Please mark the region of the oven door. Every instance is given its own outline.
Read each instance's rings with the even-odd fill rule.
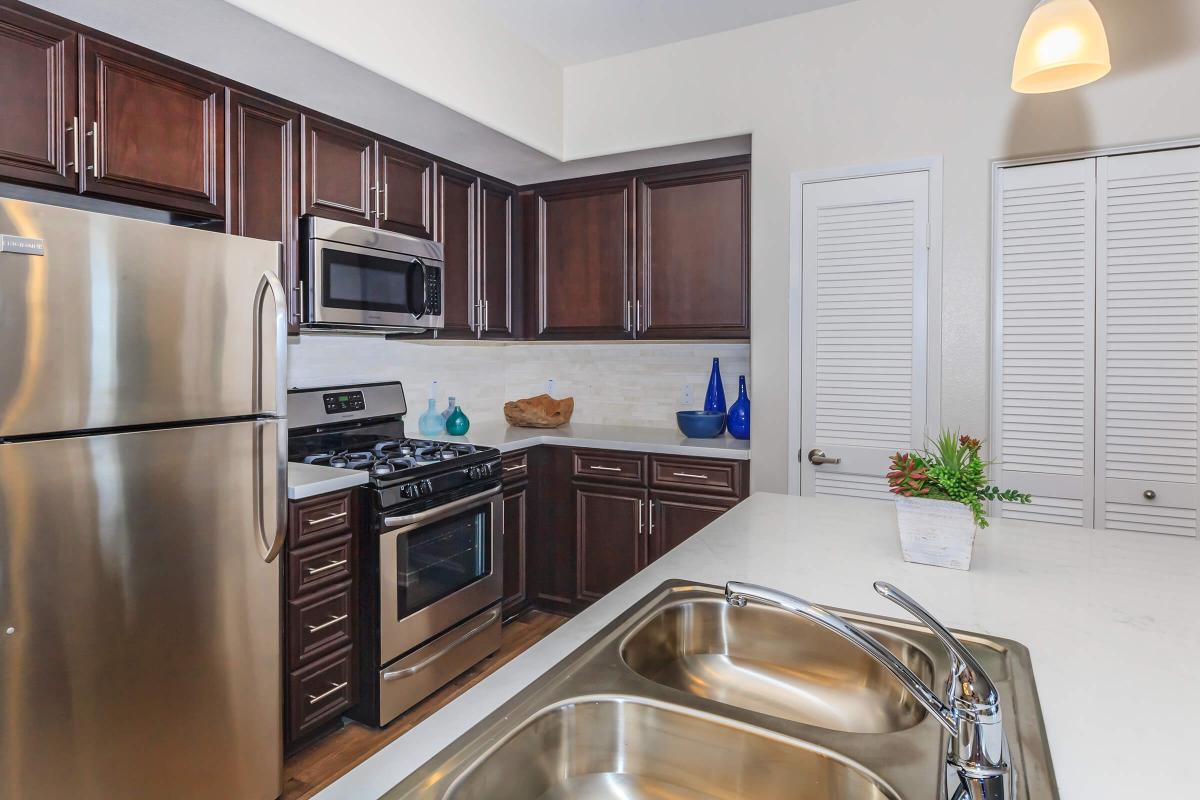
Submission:
[[[413,514],[383,517],[380,538],[380,665],[385,664],[502,599],[502,497],[499,485],[491,489]]]
[[[392,329],[422,330],[442,327],[442,269],[439,263],[413,255],[405,255],[343,243],[312,239],[308,243],[308,270],[312,296],[312,311],[307,322],[318,327],[362,327]]]

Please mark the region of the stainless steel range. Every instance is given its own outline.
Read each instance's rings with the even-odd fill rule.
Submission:
[[[400,382],[290,391],[289,461],[369,471],[369,482],[363,490],[368,522],[359,551],[362,586],[363,651],[360,655],[362,697],[354,717],[382,726],[499,647],[502,591],[502,507],[499,451],[488,447],[406,438],[402,419],[407,409]]]

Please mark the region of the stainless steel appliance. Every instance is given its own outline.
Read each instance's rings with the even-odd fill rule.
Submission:
[[[13,200],[0,200],[0,589],[0,693],[5,731],[0,737],[0,796],[15,798],[275,798],[281,791],[282,753],[279,554],[286,532],[286,315],[278,244]]]
[[[305,273],[299,288],[304,308],[303,325],[308,328],[383,333],[435,330],[443,327],[442,305],[444,260],[442,244],[373,228],[314,217],[304,217],[302,221]]]
[[[290,394],[290,460],[369,471],[370,479],[365,491],[371,524],[361,554],[363,629],[361,700],[353,716],[372,724],[383,725],[500,647],[503,519],[499,450],[467,444],[406,439],[402,419],[407,410],[402,387],[398,382],[362,386],[296,390]]]

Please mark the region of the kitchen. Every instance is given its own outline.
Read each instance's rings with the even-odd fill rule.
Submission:
[[[1197,110],[1171,93],[1200,74],[1195,5],[1097,2],[1113,73],[1047,94],[1014,91],[1026,31],[1075,0],[969,7],[941,0],[770,3],[751,10],[591,2],[564,13],[541,3],[351,4],[334,19],[313,3],[4,2],[0,4],[0,181],[4,242],[0,324],[9,343],[0,438],[4,568],[5,796],[485,797],[598,796],[781,796],[776,788],[810,780],[852,797],[934,796],[941,765],[1003,761],[1001,797],[1101,797],[1181,790],[1182,777],[1144,762],[1182,759],[1193,700],[1171,696],[1173,648],[1196,656],[1195,369]],[[991,498],[966,571],[913,564],[902,547],[905,497],[894,503],[883,474],[896,450],[920,451],[941,428],[983,436],[995,484],[1033,497]],[[924,686],[969,668],[1004,704],[1003,746],[959,758],[930,698],[835,636],[728,582],[747,580],[847,611]],[[710,383],[723,383],[731,427],[739,376],[746,377],[754,439],[684,437],[675,412],[707,407]],[[549,429],[508,426],[504,404],[545,394],[556,409],[573,398],[569,425]],[[604,762],[605,740],[549,744],[570,719],[637,743],[648,761]],[[944,648],[880,580],[909,592],[967,641],[978,666]],[[678,742],[703,740],[725,769],[703,785]],[[529,746],[571,776],[600,782],[556,782],[528,764]],[[470,421],[465,434],[436,429],[440,420],[452,396]],[[801,701],[822,673],[835,719]],[[751,774],[757,758],[791,765],[775,785]],[[521,778],[493,786],[509,756],[525,752]],[[388,27],[426,29],[399,53]],[[708,628],[666,631],[720,609]],[[75,466],[57,481],[32,480],[65,463]],[[848,262],[864,273],[848,279],[828,271]]]

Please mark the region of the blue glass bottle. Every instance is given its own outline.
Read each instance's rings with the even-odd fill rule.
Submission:
[[[433,436],[438,435],[444,432],[446,422],[436,408],[436,399],[431,397],[428,401],[428,408],[420,417],[418,421],[418,428],[420,433],[425,436]]]
[[[713,360],[711,373],[704,404],[704,410],[725,413],[727,409],[723,386],[719,366],[719,358],[714,357]],[[718,435],[725,432],[725,424],[723,420]]]
[[[745,376],[741,375],[739,381],[738,398],[729,409],[727,420],[729,433],[736,439],[745,440],[750,439],[750,403],[747,394]]]
[[[453,411],[446,421],[446,432],[451,435],[458,436],[465,435],[469,429],[469,419],[462,410],[460,406],[456,404]]]

